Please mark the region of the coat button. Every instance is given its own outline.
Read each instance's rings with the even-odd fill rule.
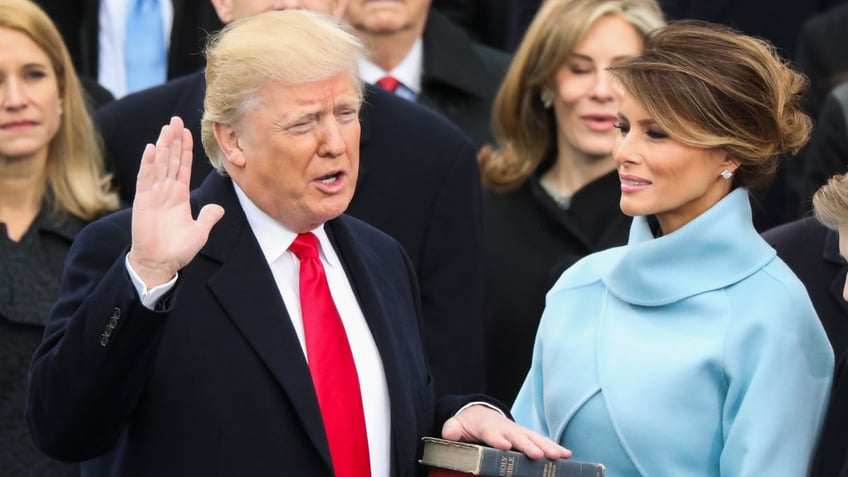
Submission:
[[[116,320],[120,319],[121,315],[121,311],[120,308],[116,307],[115,307],[112,312],[110,316],[111,319]]]
[[[103,335],[101,335],[100,344],[102,347],[106,347],[108,343],[109,340],[107,336]]]

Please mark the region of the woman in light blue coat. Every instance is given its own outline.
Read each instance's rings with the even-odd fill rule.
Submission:
[[[802,284],[757,233],[752,225],[748,189],[764,183],[774,174],[778,154],[800,149],[809,136],[811,122],[799,106],[806,80],[785,65],[768,44],[718,26],[687,22],[661,28],[648,38],[644,55],[609,68],[625,90],[619,111],[620,136],[613,152],[621,183],[621,209],[633,218],[628,245],[590,255],[567,270],[549,292],[536,339],[531,369],[512,408],[516,420],[553,438],[574,451],[574,459],[605,463],[609,477],[801,477],[806,475],[825,409],[833,367],[832,350]]]

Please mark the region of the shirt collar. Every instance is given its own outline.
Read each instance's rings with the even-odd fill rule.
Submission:
[[[248,223],[254,235],[267,262],[272,263],[286,253],[298,234],[288,229],[263,211],[251,201],[240,187],[233,180],[233,186]],[[326,264],[335,269],[341,266],[339,260],[332,246],[323,224],[310,231],[317,236],[319,243],[319,253]]]
[[[423,40],[419,37],[415,42],[407,55],[396,67],[389,71],[385,71],[375,64],[367,60],[363,59],[359,61],[359,67],[360,73],[364,81],[368,83],[374,84],[382,77],[389,75],[399,80],[402,85],[413,91],[416,95],[420,93],[421,89],[421,79],[423,72]]]

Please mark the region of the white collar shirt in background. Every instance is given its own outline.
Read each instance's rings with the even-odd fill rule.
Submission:
[[[127,95],[124,49],[125,45],[125,25],[127,12],[135,0],[100,0],[98,24],[98,76],[97,81],[114,95],[116,99]],[[173,22],[173,5],[171,0],[160,0],[163,25],[164,43],[168,49]]]
[[[385,76],[391,76],[397,79],[401,83],[394,93],[411,101],[415,101],[421,90],[421,79],[423,72],[423,42],[421,38],[418,38],[410,51],[404,59],[393,69],[387,72],[375,64],[367,60],[359,60],[359,68],[362,79],[368,83],[375,84],[381,78]]]

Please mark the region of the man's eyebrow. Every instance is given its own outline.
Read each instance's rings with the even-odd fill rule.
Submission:
[[[342,98],[335,104],[335,108],[353,107],[356,108],[360,107],[362,103],[362,99],[357,96],[348,97]]]
[[[275,122],[281,127],[285,127],[302,121],[315,119],[326,113],[324,106],[320,105],[313,105],[290,115],[285,115]],[[339,99],[333,106],[334,111],[339,109],[348,108],[352,108],[357,109],[361,106],[362,102],[361,98],[357,96],[351,96]]]
[[[284,115],[277,123],[281,125],[289,125],[297,123],[306,120],[310,120],[315,118],[319,116],[322,112],[324,108],[317,107],[319,108],[310,108],[305,110],[299,111],[297,113],[289,115]]]

